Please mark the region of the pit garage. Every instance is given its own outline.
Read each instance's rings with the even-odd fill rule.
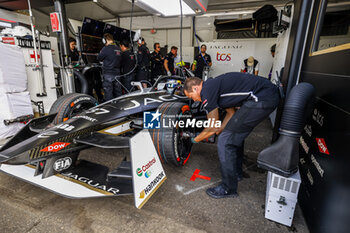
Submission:
[[[350,108],[349,103],[350,1],[312,0],[276,1],[200,0],[0,0],[0,220],[1,232],[208,232],[285,232],[346,233],[350,231],[349,217],[350,191],[347,145],[349,139]],[[224,161],[222,155],[224,146],[229,152],[241,149],[243,158]],[[242,144],[236,145],[237,137],[223,146],[223,137],[229,130],[243,137]],[[274,89],[279,101],[270,106],[274,96],[262,96],[262,90]],[[272,108],[263,118],[254,118],[260,108]],[[233,88],[240,86],[240,92],[225,91],[231,84]],[[232,178],[235,189],[229,189],[227,177]],[[248,131],[249,118],[256,121]],[[211,109],[213,99],[217,98],[217,105]],[[226,104],[225,98],[230,98],[231,105]],[[204,98],[213,91],[211,98]],[[234,98],[241,98],[233,105]]]

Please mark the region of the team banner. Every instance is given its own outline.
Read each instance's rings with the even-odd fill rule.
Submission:
[[[154,146],[153,142],[149,133],[147,129],[144,129],[130,139],[130,147],[132,166],[132,171],[134,194],[135,206],[140,209],[149,199],[161,185],[166,179],[166,176]]]
[[[273,57],[271,56],[270,49],[272,45],[276,43],[276,38],[259,38],[257,39],[243,39],[231,40],[208,42],[204,42],[201,44],[206,44],[207,48],[207,52],[211,57],[213,64],[210,71],[210,77],[215,77],[221,74],[229,72],[239,72],[243,66],[243,61],[250,56],[252,56],[259,61],[259,75],[267,78],[273,63]]]

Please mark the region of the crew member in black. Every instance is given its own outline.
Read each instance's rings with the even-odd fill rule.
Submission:
[[[201,101],[207,113],[207,118],[215,121],[219,119],[219,108],[226,110],[226,115],[222,123],[220,128],[206,128],[196,137],[191,139],[194,144],[215,134],[219,134],[217,146],[219,159],[221,166],[222,184],[207,190],[207,194],[214,198],[237,197],[237,184],[238,180],[242,175],[243,147],[244,141],[251,131],[276,108],[279,102],[279,95],[277,87],[265,78],[249,74],[233,72],[221,75],[213,79],[209,79],[204,82],[200,79],[196,77],[191,77],[185,80],[184,91],[185,95],[195,101]],[[236,112],[235,107],[240,107]]]
[[[76,63],[79,62],[79,53],[76,48],[76,40],[73,38],[69,38],[69,52],[68,56],[70,57],[72,63]]]
[[[177,55],[177,50],[179,49],[175,46],[173,46],[172,45],[171,50],[166,56],[164,60],[164,67],[166,71],[168,76],[175,75],[175,73],[174,60]]]
[[[159,76],[164,74],[164,67],[163,69],[164,58],[162,54],[160,52],[160,44],[158,43],[154,43],[154,50],[152,54],[151,55],[151,77],[152,81],[155,81],[158,77]]]
[[[103,68],[103,86],[105,98],[106,102],[107,101],[122,95],[120,83],[117,81],[120,81],[120,77],[118,77],[120,74],[121,55],[121,51],[119,47],[115,44],[112,34],[106,33],[103,37],[103,42],[105,43],[105,47],[103,47],[98,56],[98,60],[103,62],[102,70]]]
[[[131,82],[134,81],[135,73],[134,74],[135,62],[135,56],[133,52],[129,50],[129,43],[126,41],[122,41],[120,45],[121,51],[122,49],[121,62],[121,73],[126,76],[123,76],[121,79],[122,83],[126,89],[127,87],[128,91],[130,91],[132,87]]]
[[[205,44],[202,44],[201,47],[201,51],[195,58],[192,67],[192,71],[194,71],[195,76],[201,78],[202,78],[203,74],[204,67],[211,67],[212,65],[212,61],[210,55],[206,53],[206,50],[207,48]]]
[[[136,79],[138,81],[148,81],[149,79],[149,75],[150,57],[150,53],[148,48],[146,47],[144,38],[140,37],[138,41],[138,49],[137,60],[138,66],[137,70]],[[143,87],[147,87],[147,85],[146,83],[142,83]]]

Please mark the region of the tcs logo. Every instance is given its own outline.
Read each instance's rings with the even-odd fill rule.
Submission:
[[[216,58],[217,60],[218,61],[231,61],[231,53],[225,54],[227,53],[221,53],[221,55],[218,51],[217,54]]]

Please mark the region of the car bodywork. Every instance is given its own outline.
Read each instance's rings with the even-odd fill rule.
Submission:
[[[133,193],[131,179],[124,179],[120,174],[125,173],[125,178],[130,178],[130,163],[124,160],[114,173],[118,173],[118,179],[113,179],[113,173],[105,166],[87,161],[80,161],[76,164],[79,151],[93,146],[104,148],[128,148],[130,137],[143,129],[143,112],[156,110],[164,102],[184,102],[189,103],[190,100],[183,96],[173,94],[154,86],[152,88],[128,94],[88,109],[59,124],[52,124],[57,114],[53,114],[32,120],[28,123],[11,139],[0,149],[0,170],[6,173],[66,196],[75,198],[92,197],[97,196],[93,194],[81,195],[83,191],[65,192],[57,190],[66,185],[56,179],[62,178],[64,182],[69,181],[106,195],[121,195]],[[177,79],[184,81],[179,76]]]

